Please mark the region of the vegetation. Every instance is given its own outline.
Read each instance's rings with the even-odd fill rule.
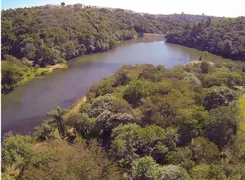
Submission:
[[[245,69],[244,65],[233,63],[219,63],[213,64],[207,61],[208,51],[220,55],[237,60],[245,60],[244,39],[244,17],[231,19],[200,16],[182,15],[157,15],[141,14],[126,10],[89,7],[70,6],[62,2],[60,8],[52,8],[36,7],[2,11],[2,86],[2,93],[8,93],[19,85],[34,77],[50,72],[55,68],[66,66],[57,64],[81,55],[105,51],[114,47],[121,41],[132,39],[143,33],[162,33],[167,34],[167,41],[205,50],[205,57],[200,57],[198,63],[192,63],[186,66],[177,66],[171,69],[166,69],[163,65],[155,66],[149,64],[123,67],[111,77],[106,78],[92,87],[85,97],[81,98],[69,111],[58,108],[48,113],[48,119],[36,129],[32,136],[17,135],[7,138],[2,144],[2,179],[119,179],[152,180],[224,179],[245,179],[245,160],[244,99]]]
[[[8,60],[10,55],[16,58],[20,61],[24,60],[32,67],[40,67],[44,68],[50,65],[54,65],[73,58],[87,54],[106,51],[114,47],[122,41],[129,40],[137,37],[143,33],[166,33],[173,29],[177,29],[185,24],[189,22],[198,22],[207,18],[207,16],[199,16],[180,14],[182,15],[159,15],[141,14],[126,10],[91,7],[80,8],[79,4],[72,6],[66,5],[62,2],[60,8],[54,7],[50,8],[46,8],[42,6],[38,7],[3,10],[1,18],[2,22],[2,32],[1,41],[2,39],[1,54],[2,60]],[[15,74],[15,78],[3,84],[2,92],[7,93],[14,89],[22,80],[26,81],[36,76],[34,71],[28,69],[28,73],[24,76],[21,69],[16,66],[14,70],[9,70],[2,79],[12,79],[6,74]],[[3,66],[8,66],[6,69],[11,69],[7,64],[3,62]]]
[[[239,17],[237,18],[226,18],[213,20],[212,21],[210,17],[208,20],[192,24],[188,24],[177,30],[171,31],[166,37],[168,42],[174,43],[210,52],[224,57],[233,59],[234,60],[238,60],[245,61],[245,17]]]
[[[49,65],[53,65],[62,61],[63,59],[68,60],[72,58],[86,54],[105,51],[114,47],[121,41],[132,39],[143,33],[166,33],[171,30],[178,28],[189,22],[197,22],[206,19],[208,16],[199,16],[180,14],[182,15],[159,15],[141,14],[126,10],[120,9],[97,8],[93,7],[77,8],[80,6],[66,6],[64,2],[61,3],[62,8],[55,8],[47,9],[43,6],[30,8],[11,9],[2,11],[2,59],[5,59],[5,55],[8,54],[20,59],[25,58],[42,67]]]
[[[184,179],[245,179],[245,153],[244,142],[245,136],[241,124],[243,116],[242,110],[244,95],[244,89],[238,88],[245,83],[243,67],[234,63],[231,68],[231,64],[218,64],[207,66],[207,61],[205,65],[201,63],[191,64],[184,67],[178,66],[172,69],[167,69],[162,66],[145,65],[127,66],[123,67],[111,77],[106,78],[91,88],[87,95],[74,105],[70,112],[59,108],[49,113],[49,119],[37,128],[33,136],[13,136],[4,141],[2,157],[3,161],[2,172],[2,178],[35,179],[37,175],[46,179],[108,179],[125,179],[129,178],[150,180],[159,179]],[[218,84],[207,81],[210,73],[217,74],[221,73],[225,76],[216,76]],[[232,78],[235,72],[237,78]]]
[[[32,67],[32,62],[24,58],[20,61],[14,57],[10,55],[6,55],[6,60],[1,63],[1,71],[2,73],[1,78],[2,80],[1,85],[1,89],[3,94],[9,93],[11,91],[17,86],[24,83],[33,78],[39,76],[52,72],[52,70],[47,68],[39,68],[38,66]]]

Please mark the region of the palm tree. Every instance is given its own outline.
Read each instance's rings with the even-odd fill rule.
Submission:
[[[65,126],[63,117],[64,115],[67,111],[65,110],[63,110],[59,107],[57,107],[57,109],[52,111],[49,113],[47,114],[52,118],[52,122],[54,125],[58,130],[60,136],[63,140],[65,137]]]
[[[51,120],[48,120],[43,123],[42,124],[41,126],[37,126],[35,129],[36,131],[34,133],[34,137],[38,140],[44,141],[50,139],[54,137],[54,133],[53,133],[55,129],[52,124],[53,122],[52,118]]]

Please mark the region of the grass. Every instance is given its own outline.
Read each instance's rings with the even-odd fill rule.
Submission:
[[[62,62],[52,66],[48,66],[45,68],[32,68],[27,71],[23,76],[21,81],[18,84],[18,85],[26,83],[28,81],[29,81],[34,78],[39,76],[43,76],[43,75],[51,73],[54,69],[60,69],[67,68],[68,66],[66,62]]]
[[[243,93],[243,94],[239,99],[239,106],[240,120],[240,128],[239,126],[240,131],[245,131],[245,93]]]
[[[38,76],[41,76],[52,72],[52,70],[45,68],[39,68],[35,69],[33,68],[29,70],[23,75],[21,82],[20,80],[19,84],[23,84]]]

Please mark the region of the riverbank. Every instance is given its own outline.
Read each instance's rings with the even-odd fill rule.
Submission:
[[[56,69],[61,69],[68,68],[68,65],[66,61],[62,62],[52,66],[48,66],[44,68],[35,67],[31,67],[24,65],[20,62],[17,62],[21,65],[16,64],[12,65],[7,65],[11,68],[13,68],[12,70],[10,69],[7,71],[14,73],[18,74],[18,76],[16,77],[9,77],[13,79],[12,81],[16,81],[15,84],[10,84],[9,86],[11,87],[5,88],[9,90],[3,90],[3,87],[2,90],[2,94],[7,94],[13,90],[17,87],[24,84],[29,81],[35,78],[48,74],[52,72]],[[3,74],[8,74],[5,69],[5,72],[4,70]],[[17,71],[18,71],[18,67],[20,69],[19,72],[16,72],[15,72],[17,68]],[[6,84],[2,83],[2,86],[7,86]],[[10,66],[16,66],[16,68],[15,70],[14,67],[13,67]],[[4,68],[6,69],[6,67]]]
[[[45,68],[52,71],[56,69],[61,69],[68,68],[68,65],[66,61],[65,62],[56,64],[51,66],[50,65]]]
[[[143,37],[146,38],[151,38],[164,39],[165,41],[165,35],[164,34],[150,33],[143,33]]]
[[[40,78],[36,78],[22,85],[7,95],[2,97],[2,128],[3,132],[7,132],[11,130],[15,133],[23,134],[31,131],[33,126],[34,127],[41,124],[43,119],[47,118],[45,115],[50,111],[54,109],[58,106],[65,109],[69,109],[76,101],[86,94],[91,87],[96,83],[100,81],[105,77],[111,76],[115,72],[123,65],[130,65],[150,63],[157,65],[161,64],[168,68],[180,65],[184,65],[191,60],[195,60],[202,55],[203,52],[199,52],[194,49],[166,43],[146,40],[143,37],[135,40],[124,42],[115,49],[106,52],[87,55],[68,61],[69,68],[65,70],[55,70],[51,73]],[[209,59],[217,59],[217,61],[224,61],[221,57],[214,56],[209,54]],[[183,56],[183,52],[188,52],[189,56]]]
[[[67,62],[63,62],[52,66],[48,66],[44,68],[32,68],[23,75],[22,79],[18,85],[21,85],[37,77],[42,76],[48,74],[52,72],[56,69],[61,69],[68,68],[68,66]]]
[[[189,64],[193,65],[194,64],[199,64],[203,61],[195,60],[193,60],[188,63]],[[211,64],[209,65],[213,65],[216,64],[210,61],[208,61],[207,62]]]
[[[78,101],[74,103],[68,111],[69,112],[64,115],[64,119],[67,120],[70,116],[74,114],[79,113],[80,108],[82,104],[86,103],[87,99],[87,98],[86,96],[82,96]]]

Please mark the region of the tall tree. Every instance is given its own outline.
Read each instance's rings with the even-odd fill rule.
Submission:
[[[64,119],[63,117],[66,112],[67,111],[63,110],[59,107],[57,107],[57,109],[52,111],[49,113],[48,114],[52,119],[53,121],[52,122],[58,130],[59,132],[60,137],[63,139],[65,138],[65,128]]]

